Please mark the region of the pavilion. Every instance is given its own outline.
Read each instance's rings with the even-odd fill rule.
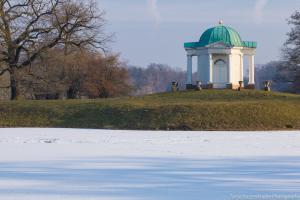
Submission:
[[[203,87],[221,89],[236,89],[243,80],[244,82],[244,57],[248,55],[249,67],[249,81],[247,85],[248,88],[255,88],[255,81],[254,56],[256,51],[257,43],[255,42],[243,41],[238,32],[228,26],[224,26],[220,21],[218,26],[209,29],[204,32],[198,42],[185,43],[184,46],[187,53],[187,79],[186,85],[188,89],[193,87],[193,82],[192,78],[193,70],[193,57],[196,56],[198,61],[197,66],[197,81],[200,81]]]

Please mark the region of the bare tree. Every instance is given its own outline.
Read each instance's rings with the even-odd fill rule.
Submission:
[[[11,100],[15,100],[18,94],[16,72],[17,70],[29,65],[41,54],[54,47],[61,45],[68,51],[68,46],[90,46],[103,49],[104,51],[106,42],[111,38],[104,33],[104,29],[105,21],[103,17],[103,13],[97,9],[96,3],[92,1],[78,0],[0,0],[0,58],[1,68],[0,75],[9,72],[10,76]]]
[[[185,88],[185,82],[186,72],[185,72],[180,69],[173,68],[167,65],[161,64],[152,63],[146,68],[136,67],[132,66],[128,68],[129,74],[135,87],[135,91],[134,94],[137,95],[149,94],[161,92],[166,92],[169,86],[170,87],[171,87],[171,83],[174,81],[180,82],[179,83],[180,90]]]
[[[283,52],[284,56],[284,60],[286,63],[283,70],[291,72],[290,73],[289,78],[290,76],[291,80],[288,80],[293,82],[293,87],[295,91],[296,92],[300,92],[300,12],[296,11],[290,18],[288,21],[288,24],[293,26],[290,32],[287,34],[288,38],[284,45]]]
[[[39,56],[31,66],[25,67],[17,71],[17,77],[20,84],[20,97],[27,99],[54,99],[63,98],[72,99],[85,97],[86,98],[102,98],[124,96],[129,95],[132,89],[126,63],[120,61],[119,55],[104,55],[99,52],[95,52],[81,49],[70,49],[70,52],[66,55],[64,55],[64,49],[56,47]]]
[[[92,58],[90,54],[89,61],[86,66],[86,72],[85,77],[82,83],[81,93],[85,93],[89,98],[103,98],[123,96],[129,95],[132,89],[128,72],[126,68],[126,63],[119,61],[119,55],[109,55],[104,57],[100,54],[94,54]]]

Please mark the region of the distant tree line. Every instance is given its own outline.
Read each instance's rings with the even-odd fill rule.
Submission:
[[[133,87],[133,95],[138,95],[149,94],[168,91],[171,86],[171,83],[174,81],[178,82],[180,90],[185,88],[185,84],[186,72],[179,69],[173,68],[167,65],[153,63],[144,68],[133,66],[128,67],[128,73],[131,78]]]
[[[296,93],[300,93],[300,12],[296,11],[290,18],[287,23],[292,26],[291,31],[287,33],[288,38],[283,46],[282,53],[282,59],[279,61],[273,61],[268,63],[257,69],[257,81],[259,87],[262,87],[262,82],[265,80],[272,80],[272,89],[278,91]]]
[[[285,92],[295,93],[296,92],[292,85],[294,85],[292,80],[291,74],[289,70],[285,68],[285,64],[287,64],[283,61],[272,61],[268,63],[260,66],[256,68],[256,86],[259,90],[260,89],[264,88],[264,81],[271,81],[271,86],[272,90],[276,91]]]

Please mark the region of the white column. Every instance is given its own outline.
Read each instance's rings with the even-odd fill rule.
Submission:
[[[197,57],[197,77],[198,81],[201,81],[201,73],[203,73],[201,70],[201,57],[199,54]]]
[[[187,57],[187,77],[186,84],[189,85],[187,84],[192,84],[192,57],[193,56],[189,55]]]
[[[232,54],[228,54],[228,82],[229,84],[232,83],[232,74],[231,76],[232,68]]]
[[[255,74],[254,59],[254,55],[250,55],[249,58],[249,84],[250,84],[254,85],[255,83]]]
[[[213,61],[212,54],[208,54],[209,65],[208,74],[208,83],[213,83]]]
[[[242,53],[240,56],[240,81],[244,81],[244,57]]]

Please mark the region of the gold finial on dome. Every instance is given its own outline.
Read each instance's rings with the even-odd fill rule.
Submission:
[[[219,23],[219,25],[223,25],[223,20],[220,20]]]

